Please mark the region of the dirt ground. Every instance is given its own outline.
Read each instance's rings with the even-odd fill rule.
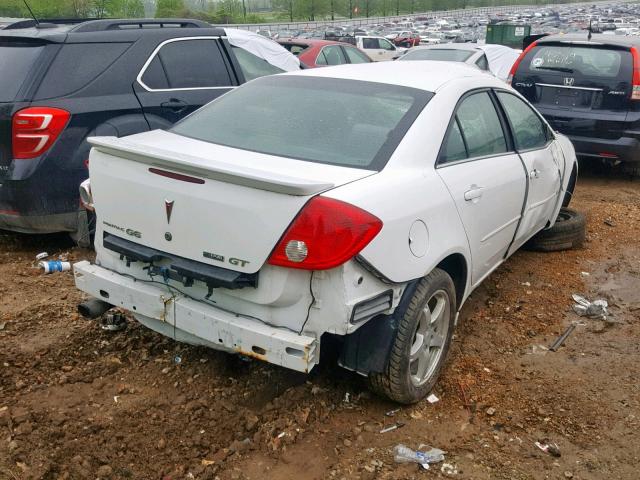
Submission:
[[[61,236],[32,237],[0,232],[0,479],[294,479],[454,478],[465,479],[638,479],[640,462],[640,321],[640,179],[590,176],[581,177],[573,205],[588,215],[588,240],[584,249],[550,254],[519,251],[475,292],[463,310],[450,361],[434,392],[440,401],[401,408],[390,417],[384,413],[400,408],[367,392],[365,381],[326,361],[309,376],[213,351],[179,344],[131,321],[125,332],[103,332],[96,323],[79,318],[75,307],[82,297],[74,288],[71,272],[43,276],[34,266],[34,256],[43,250],[75,260],[91,257],[91,251],[74,248]],[[424,443],[446,451],[446,465],[436,463],[428,472],[413,464],[395,465],[391,449],[399,443],[415,448]],[[610,321],[586,320],[572,312],[572,292],[610,301]],[[545,350],[571,322],[581,322],[557,353]],[[537,449],[535,441],[549,441],[560,447],[560,458]],[[405,426],[384,434],[379,430],[398,421]]]

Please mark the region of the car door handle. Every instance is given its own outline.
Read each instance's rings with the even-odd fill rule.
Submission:
[[[177,113],[181,112],[187,108],[188,104],[184,101],[177,99],[173,98],[168,101],[161,103],[161,107],[164,109],[170,110]]]
[[[465,201],[473,201],[478,199],[482,196],[483,192],[483,188],[481,187],[473,187],[465,192],[464,193],[464,197]]]
[[[531,179],[535,179],[539,178],[540,174],[540,171],[537,169],[533,169],[533,170],[529,172],[529,176]]]

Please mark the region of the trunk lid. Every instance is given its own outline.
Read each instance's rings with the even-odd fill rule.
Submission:
[[[542,112],[553,127],[562,133],[569,135],[616,139],[622,135],[629,106],[632,86],[633,66],[632,55],[628,48],[587,42],[568,42],[543,42],[531,49],[521,63],[512,83],[524,96]]]
[[[376,173],[375,171],[313,163],[236,149],[209,143],[164,131],[152,131],[124,138],[100,137],[89,139],[94,146],[90,156],[91,187],[100,230],[159,251],[206,264],[246,273],[255,273],[262,267],[284,232],[308,199],[317,194]]]

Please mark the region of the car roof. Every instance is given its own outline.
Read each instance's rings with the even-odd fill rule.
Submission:
[[[72,22],[64,20],[59,23],[55,20],[50,22],[43,21],[37,26],[33,20],[25,20],[9,25],[0,31],[0,37],[34,38],[54,42],[63,42],[81,38],[87,35],[94,41],[116,41],[126,38],[126,40],[138,39],[145,35],[159,35],[169,37],[192,36],[197,32],[203,35],[225,36],[223,29],[199,20],[175,18],[177,19],[113,19],[91,20]]]
[[[593,34],[590,42],[587,37],[589,32],[585,32],[581,34],[559,34],[546,36],[537,40],[537,44],[550,43],[579,43],[587,45],[610,45],[623,47],[640,46],[640,37],[634,36],[625,36],[598,34]]]
[[[363,64],[348,64],[319,69],[310,69],[287,73],[283,75],[293,75],[323,77],[375,82],[404,86],[434,92],[448,82],[452,80],[464,77],[477,77],[479,87],[493,85],[497,80],[492,76],[472,66],[459,62],[447,62],[446,68],[443,68],[443,62],[431,61],[405,61],[401,62],[375,62]],[[486,83],[480,82],[484,79]]]

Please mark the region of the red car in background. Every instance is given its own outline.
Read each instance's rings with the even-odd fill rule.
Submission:
[[[278,43],[298,57],[300,61],[310,68],[353,63],[368,63],[372,61],[368,55],[354,46],[347,43],[326,40],[314,39],[290,39],[286,40],[278,40]]]
[[[385,37],[393,42],[397,46],[409,48],[420,45],[420,35],[410,31],[407,30],[403,31],[399,31],[393,32]]]

